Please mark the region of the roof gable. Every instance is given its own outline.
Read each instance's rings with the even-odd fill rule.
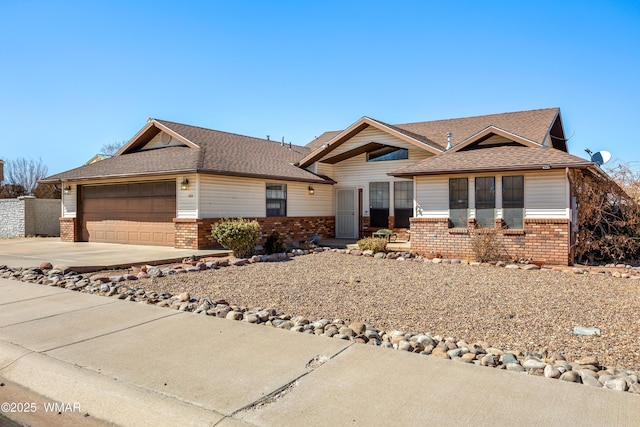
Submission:
[[[174,142],[172,145],[176,145],[175,140],[186,146],[192,148],[199,148],[197,144],[194,143],[169,127],[162,121],[151,118],[149,118],[146,125],[131,138],[114,156],[118,156],[140,150],[144,149],[147,144],[159,136],[163,133],[171,137]]]
[[[495,145],[514,145],[509,142],[514,142],[523,146],[534,147],[542,147],[542,144],[520,136],[506,130],[494,126],[490,126],[467,138],[451,148],[450,151],[453,152],[464,150],[474,146],[477,148],[483,148],[478,144],[493,136],[502,136],[507,142],[499,143]]]
[[[319,137],[311,143],[315,150],[299,162],[299,167],[305,167],[327,156],[337,149],[356,135],[369,127],[372,127],[408,143],[417,148],[423,150],[428,151],[434,154],[440,154],[444,148],[425,137],[397,127],[365,116],[363,117],[341,132],[331,134],[328,140],[322,140],[322,145],[318,146]]]

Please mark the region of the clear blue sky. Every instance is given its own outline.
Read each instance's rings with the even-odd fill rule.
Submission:
[[[265,135],[303,145],[324,131],[343,129],[365,115],[393,124],[560,106],[567,135],[575,133],[568,146],[571,153],[586,157],[585,148],[610,150],[615,158],[640,163],[640,2],[636,0],[496,2],[374,1],[66,1],[0,0],[0,158],[8,160],[20,157],[41,158],[51,174],[77,167],[98,153],[101,145],[129,139],[145,124],[148,116],[258,137]]]

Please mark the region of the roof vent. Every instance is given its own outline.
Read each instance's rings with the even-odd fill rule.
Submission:
[[[450,150],[452,147],[451,142],[451,138],[452,134],[453,133],[449,132],[446,134],[447,138],[447,145],[446,150]]]
[[[270,135],[266,135],[267,142],[268,141],[270,141]]]
[[[282,136],[281,146],[283,146],[284,148],[285,142],[285,138],[286,137]]]

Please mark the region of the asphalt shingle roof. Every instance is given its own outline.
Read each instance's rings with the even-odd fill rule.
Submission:
[[[558,108],[543,109],[504,113],[470,117],[395,125],[398,127],[426,137],[444,147],[447,145],[447,133],[451,131],[451,142],[453,146],[473,135],[491,126],[503,129],[520,136],[541,144],[544,140],[555,118],[560,113]]]
[[[442,154],[425,159],[415,164],[400,168],[390,174],[394,176],[404,176],[429,175],[502,170],[527,170],[544,169],[548,164],[549,168],[580,167],[595,166],[592,162],[554,148],[515,146],[500,146],[473,150],[453,152],[449,151]]]
[[[277,142],[162,120],[156,121],[199,147],[173,146],[149,150],[140,150],[133,147],[123,154],[48,177],[45,182],[138,175],[199,172],[224,175],[247,176],[310,182],[332,182],[293,165],[311,151],[309,148],[285,144],[284,148]]]
[[[554,120],[559,113],[559,108],[542,109],[503,113],[469,117],[391,125],[375,120],[384,125],[402,132],[407,135],[440,149],[444,149],[447,145],[447,133],[451,132],[451,142],[454,146],[467,138],[480,132],[490,126],[494,126],[539,143],[543,142]],[[342,131],[331,131],[323,134],[305,146],[311,149],[315,150],[339,134]]]
[[[343,131],[326,132],[304,147],[284,144],[277,142],[163,120],[153,120],[158,124],[183,137],[197,147],[174,146],[141,151],[139,146],[133,145],[123,154],[48,177],[42,182],[104,178],[127,176],[198,172],[224,175],[245,176],[311,182],[333,182],[294,165]],[[455,145],[491,126],[496,127],[541,144],[544,140],[559,112],[558,108],[543,109],[452,119],[392,125],[377,120],[371,119],[425,144],[442,150],[447,144],[447,133],[451,133],[451,143]],[[457,152],[445,152],[394,172],[402,175],[417,174],[445,173],[458,171],[509,168],[533,168],[546,164],[578,164],[587,161],[553,148],[495,147],[478,150],[468,150]],[[141,139],[141,144],[154,133],[154,129]]]

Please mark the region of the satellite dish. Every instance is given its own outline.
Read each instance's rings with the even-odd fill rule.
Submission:
[[[605,164],[610,160],[612,156],[610,152],[606,151],[600,151],[593,153],[588,149],[584,150],[591,156],[591,161],[601,166]]]

